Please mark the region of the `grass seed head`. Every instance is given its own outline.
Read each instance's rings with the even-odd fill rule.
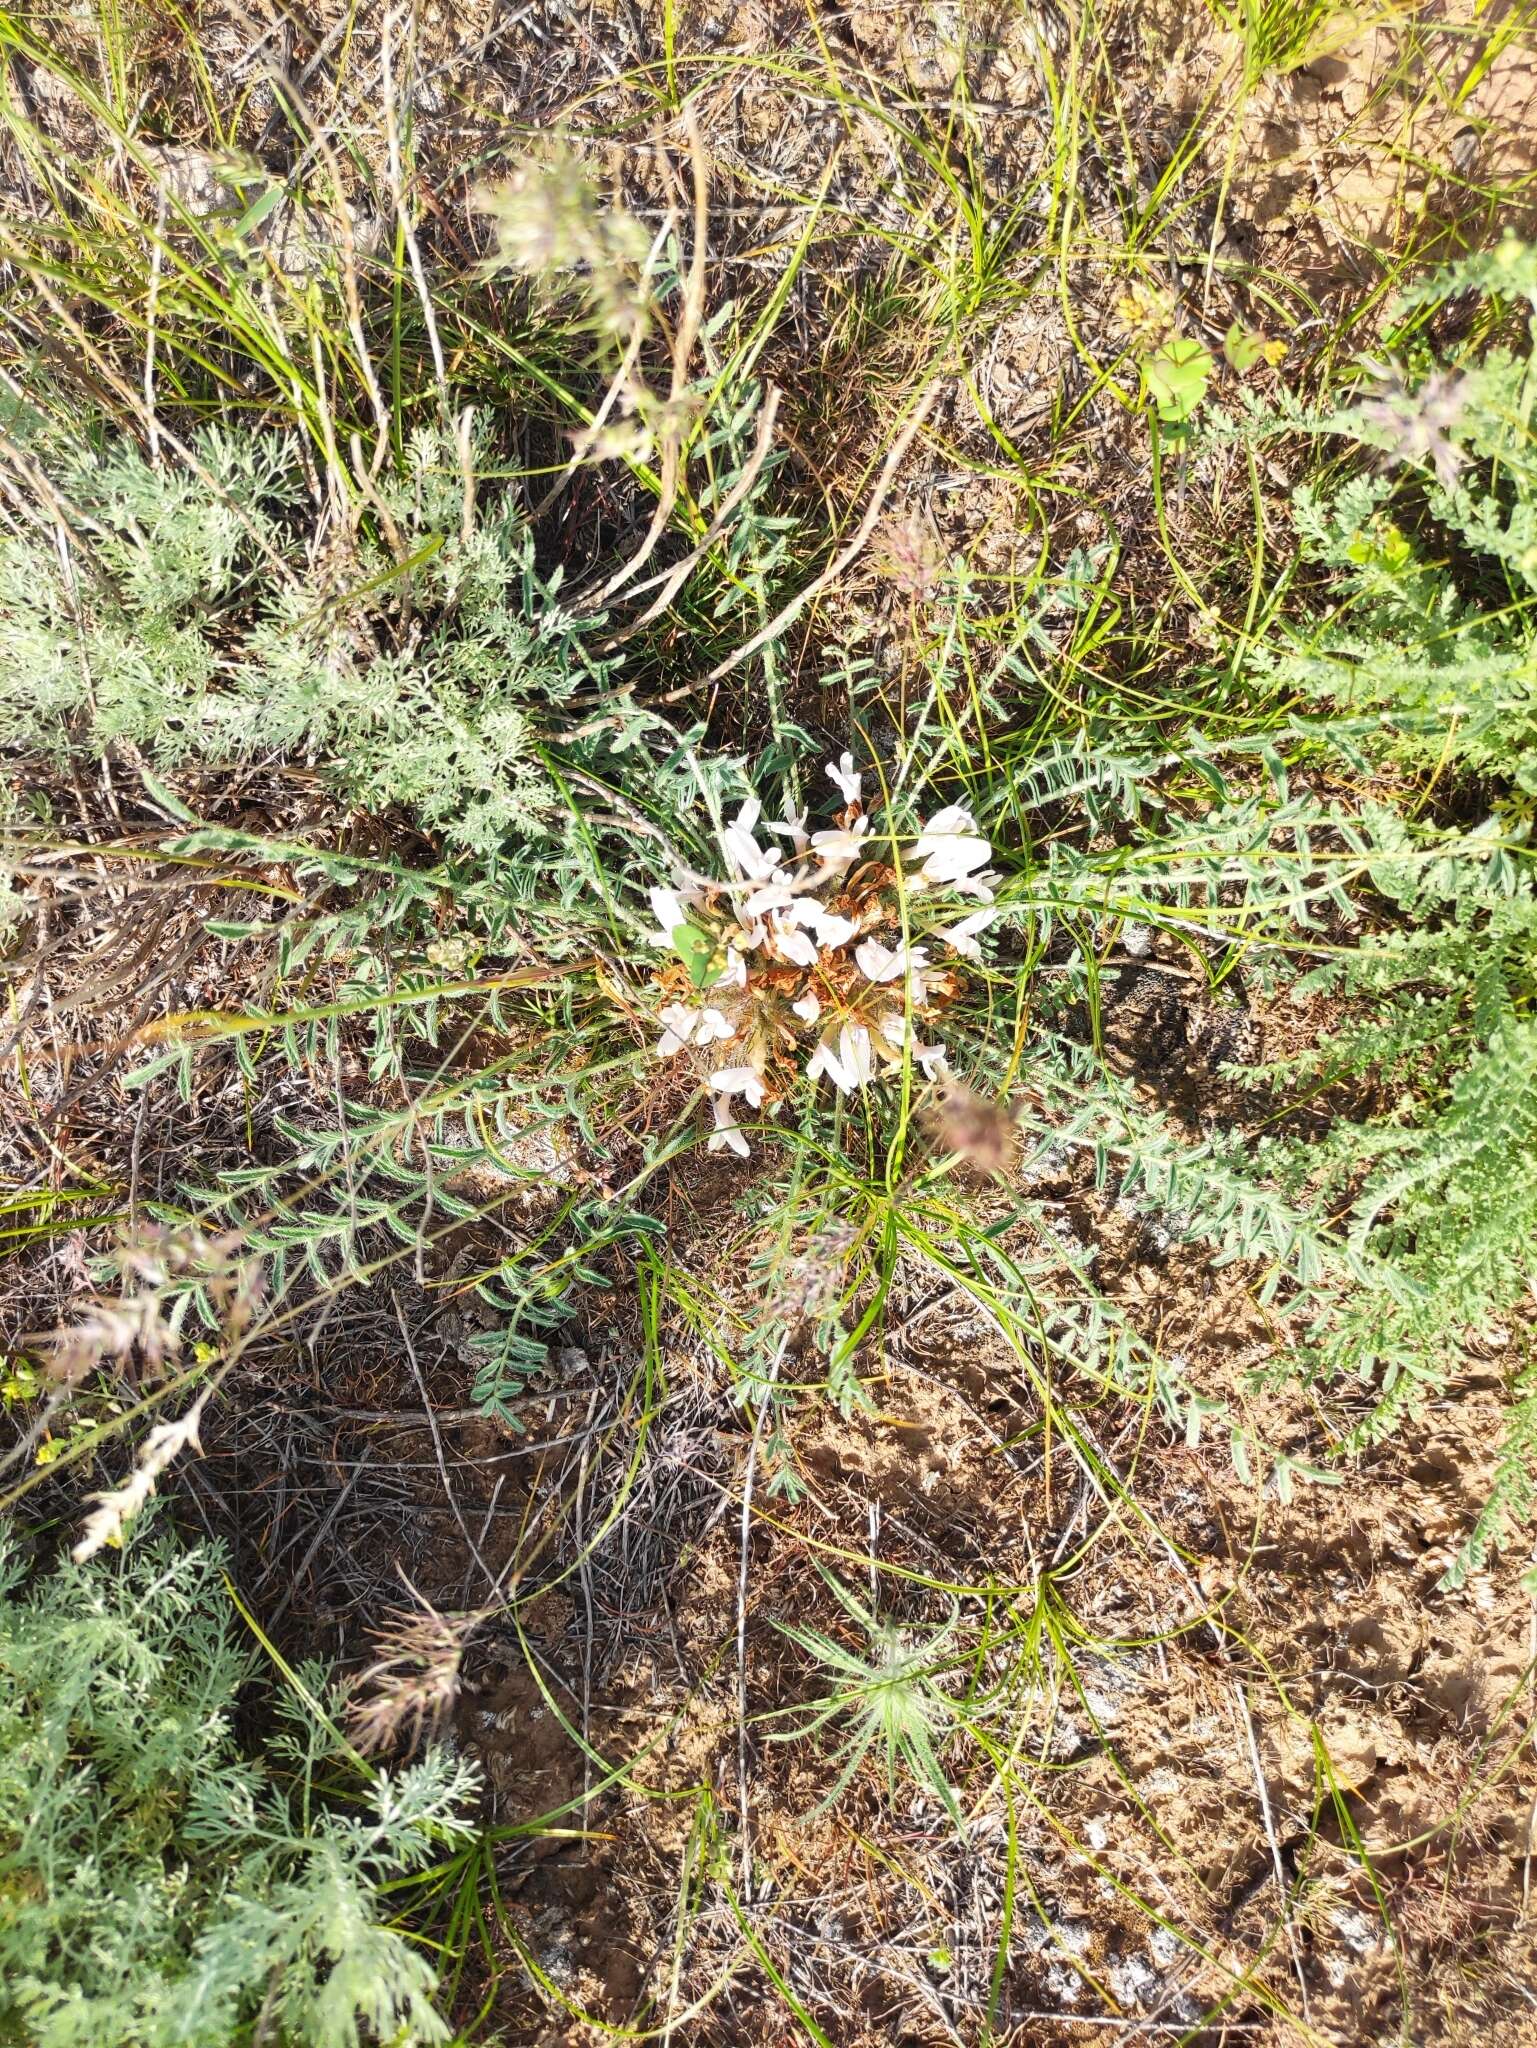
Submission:
[[[483,1617],[480,1612],[448,1617],[425,1602],[420,1609],[399,1609],[372,1635],[379,1656],[354,1681],[346,1717],[352,1736],[364,1753],[381,1753],[403,1743],[407,1755],[416,1752],[424,1734],[435,1734],[458,1697],[464,1648]]]

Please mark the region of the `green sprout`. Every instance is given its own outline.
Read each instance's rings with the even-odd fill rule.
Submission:
[[[895,1802],[899,1768],[938,1797],[961,1834],[966,1826],[940,1758],[961,1720],[957,1702],[945,1691],[940,1677],[949,1660],[944,1655],[960,1620],[957,1612],[941,1627],[923,1638],[879,1617],[833,1575],[819,1566],[819,1573],[849,1617],[863,1630],[868,1644],[863,1654],[847,1648],[815,1627],[775,1622],[775,1626],[834,1678],[832,1690],[808,1705],[800,1724],[769,1739],[795,1740],[816,1734],[831,1723],[843,1724],[845,1733],[834,1755],[840,1774],[818,1810],[835,1804],[873,1749],[882,1755],[888,1797]]]

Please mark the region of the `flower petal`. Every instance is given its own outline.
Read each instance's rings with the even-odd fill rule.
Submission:
[[[902,972],[902,960],[900,951],[890,949],[877,939],[869,938],[856,948],[854,958],[862,973],[871,981],[879,983],[895,980]]]
[[[806,886],[811,887],[844,872],[863,853],[863,842],[869,828],[869,819],[860,816],[851,828],[821,831],[812,835],[810,844],[822,863],[821,871],[807,880]]]
[[[854,768],[852,753],[845,751],[837,764],[827,763],[826,774],[839,788],[846,804],[851,805],[860,802],[863,778]]]
[[[707,1141],[707,1151],[714,1152],[730,1149],[744,1159],[750,1156],[750,1148],[733,1115],[728,1101],[724,1097],[716,1096],[711,1098],[716,1128]]]
[[[852,921],[835,913],[820,910],[818,905],[819,913],[813,921],[812,928],[819,943],[824,949],[835,949],[846,944],[858,934],[859,926]]]
[[[693,1040],[700,1024],[700,1014],[679,1003],[673,1003],[662,1007],[658,1017],[666,1028],[655,1049],[656,1056],[664,1058],[672,1056]]]
[[[868,939],[855,950],[855,961],[868,980],[882,985],[904,977],[916,1003],[922,1004],[926,999],[926,989],[922,977],[929,964],[929,957],[923,948],[903,944],[892,950],[876,939]]]
[[[796,854],[804,852],[810,844],[806,828],[807,815],[804,811],[796,816],[780,820],[768,821],[765,829],[770,832],[788,837]]]
[[[815,992],[809,991],[790,1005],[792,1012],[808,1023],[815,1023],[821,1014],[822,1006]]]
[[[724,1096],[743,1095],[752,1109],[760,1108],[764,1095],[763,1083],[758,1073],[749,1065],[718,1069],[709,1077],[707,1086]]]
[[[687,914],[678,892],[670,888],[655,886],[649,889],[648,898],[653,915],[657,921],[658,931],[651,936],[651,942],[670,946],[672,933],[687,920]]]
[[[775,877],[757,889],[745,899],[743,910],[746,915],[756,918],[775,910],[785,909],[794,904],[797,899],[793,887],[786,881],[778,878],[779,873],[776,869]]]
[[[951,926],[938,929],[934,935],[960,956],[978,962],[983,958],[975,936],[992,922],[993,913],[989,908],[969,915]]]
[[[839,1091],[845,1093],[853,1092],[856,1082],[844,1067],[829,1041],[821,1041],[813,1051],[805,1069],[808,1080],[814,1083],[824,1074],[831,1080]]]
[[[994,900],[994,890],[992,885],[1000,879],[996,872],[986,871],[981,873],[953,878],[949,885],[953,892],[990,905]]]
[[[856,935],[859,927],[851,921],[827,910],[819,901],[801,894],[785,909],[784,922],[810,929],[823,947],[839,947]]]
[[[923,865],[921,873],[925,881],[934,885],[959,883],[972,870],[982,865],[989,858],[990,849],[986,841],[958,839],[948,843],[930,855]]]
[[[737,825],[729,825],[722,834],[722,843],[728,862],[739,875],[748,880],[758,882],[767,880],[773,873],[777,865],[774,855],[761,848],[751,833]]]
[[[910,855],[912,863],[921,863],[924,879],[931,883],[954,881],[984,866],[991,855],[990,843],[981,834],[972,815],[964,805],[950,805],[941,810],[922,828]]]
[[[736,1035],[737,1027],[718,1008],[710,1007],[704,1010],[700,1017],[695,1042],[702,1048],[714,1043],[728,1040]]]
[[[783,959],[798,966],[811,967],[816,965],[818,958],[818,950],[812,939],[806,933],[780,923],[775,926],[772,936],[773,945]]]
[[[785,909],[784,922],[805,927],[814,927],[824,914],[822,906],[812,897],[800,893]]]
[[[777,856],[759,846],[753,831],[762,810],[758,799],[750,798],[741,806],[736,819],[722,829],[721,840],[728,862],[738,874],[750,881],[761,882],[770,879],[777,867]]]
[[[862,1025],[845,1024],[840,1032],[839,1045],[840,1062],[852,1086],[862,1088],[872,1079],[874,1071],[872,1049],[869,1031]]]
[[[923,849],[923,840],[931,835],[952,836],[958,833],[976,834],[977,828],[974,817],[965,805],[954,804],[945,807],[935,814],[926,826],[921,827],[919,845],[915,851],[921,853]]]

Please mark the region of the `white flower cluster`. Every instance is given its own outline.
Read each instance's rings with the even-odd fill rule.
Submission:
[[[657,1058],[731,1045],[707,1079],[716,1123],[708,1147],[749,1155],[735,1105],[777,1108],[776,1070],[799,1064],[812,1083],[824,1077],[850,1095],[908,1055],[931,1079],[946,1069],[944,1046],[920,1041],[914,1022],[949,999],[958,985],[950,969],[933,964],[933,946],[979,963],[978,935],[993,918],[988,906],[950,922],[929,922],[922,914],[948,894],[992,905],[991,847],[964,806],[953,804],[936,813],[900,851],[884,836],[874,839],[850,753],[826,769],[845,806],[835,827],[808,833],[806,814],[760,825],[761,805],[751,798],[719,835],[727,875],[718,883],[693,880],[649,891],[657,926],[647,942],[677,956],[657,977],[666,993],[687,978],[692,988],[661,1007]],[[889,944],[875,932],[905,925],[905,934]]]

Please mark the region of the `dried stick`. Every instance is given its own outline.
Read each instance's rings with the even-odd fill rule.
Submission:
[[[1291,1900],[1275,1830],[1252,1718],[1242,1681],[1234,1679],[1233,1688],[1244,1727],[1264,1827],[1270,1851],[1273,1871],[1279,1897],[1280,1912],[1285,1927],[1299,1990],[1304,2021],[1311,2026],[1307,1988],[1291,1905]]]
[[[738,1719],[737,1742],[739,1824],[743,1901],[750,1902],[752,1895],[752,1853],[748,1794],[747,1687],[746,1637],[747,1633],[747,1592],[753,1492],[761,1440],[788,1341],[788,1333],[781,1340],[768,1372],[755,1422],[744,1477],[740,1537],[736,1625],[738,1668]]]
[[[380,61],[381,69],[381,93],[386,131],[388,175],[390,189],[424,319],[442,410],[446,418],[449,409],[445,360],[419,246],[407,207],[399,131],[395,106],[391,40],[396,24],[396,15],[386,11],[381,27]]]
[[[377,438],[369,475],[377,478],[391,445],[391,419],[381,389],[364,330],[362,300],[358,284],[357,245],[340,165],[322,125],[315,119],[296,83],[274,67],[268,67],[267,80],[271,91],[287,100],[309,131],[311,148],[321,157],[331,183],[340,278],[347,315],[346,322],[375,421]],[[297,217],[302,220],[302,202],[296,190],[293,202]],[[323,386],[323,378],[317,370],[317,383]]]
[[[753,451],[738,481],[719,508],[710,526],[693,550],[670,571],[661,572],[637,586],[629,595],[637,596],[659,584],[663,586],[653,603],[640,615],[601,644],[601,652],[607,653],[625,642],[664,611],[705,554],[726,529],[732,517],[751,490],[769,453],[781,392],[771,383],[767,388]]]
[[[598,441],[616,403],[629,384],[644,337],[644,326],[637,323],[620,364],[590,422],[575,438],[568,460],[527,516],[532,524],[538,522],[555,502]],[[648,257],[648,270],[658,244],[653,244],[653,256]]]
[[[909,421],[889,451],[863,515],[851,539],[815,579],[789,601],[771,621],[703,678],[706,685],[719,682],[782,632],[818,594],[839,578],[864,548],[879,518],[883,504],[897,471],[927,417],[941,386],[937,377],[926,387]],[[692,683],[660,700],[668,703],[698,686]]]
[[[680,414],[695,342],[703,320],[708,239],[708,185],[703,148],[692,105],[684,108],[684,124],[691,151],[694,176],[694,217],[691,261],[672,353],[672,368],[663,449],[661,491],[646,534],[635,554],[602,586],[596,602],[603,603],[632,580],[649,559],[666,528],[677,500],[684,429]]]

